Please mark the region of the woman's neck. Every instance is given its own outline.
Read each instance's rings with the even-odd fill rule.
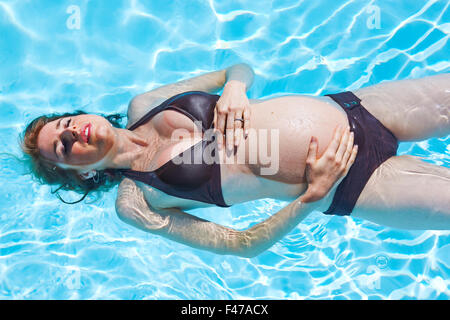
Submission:
[[[131,169],[139,166],[138,163],[141,162],[144,157],[147,159],[153,157],[158,147],[160,141],[158,133],[152,128],[144,132],[140,130],[131,131],[127,129],[115,129],[116,138],[113,146],[106,156],[105,168],[114,168]]]

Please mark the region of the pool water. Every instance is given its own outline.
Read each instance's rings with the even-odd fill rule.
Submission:
[[[256,72],[255,82],[248,95],[252,99],[290,93],[319,95],[362,87],[386,81],[421,77],[450,71],[449,55],[450,8],[447,0],[413,1],[330,1],[267,0],[253,1],[137,1],[26,1],[0,0],[0,162],[0,185],[0,299],[446,299],[450,298],[450,231],[408,231],[388,228],[355,218],[326,216],[318,212],[312,214],[272,248],[252,259],[218,255],[195,249],[136,229],[120,221],[114,210],[115,189],[98,199],[94,196],[79,204],[65,205],[50,193],[51,188],[33,181],[25,168],[14,156],[21,156],[17,138],[29,121],[42,114],[76,110],[105,113],[126,112],[128,103],[133,96],[158,86],[241,62],[249,63]],[[267,199],[226,208],[194,209],[190,213],[226,226],[242,230],[268,217],[288,203]],[[420,142],[400,144],[399,154],[421,155],[429,162],[450,168],[450,136]]]

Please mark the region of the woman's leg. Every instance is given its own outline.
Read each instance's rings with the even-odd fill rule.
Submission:
[[[402,229],[438,229],[450,230],[450,169],[448,168],[427,163],[414,156],[403,155],[392,157],[379,166],[372,175],[362,192],[351,215],[355,217],[359,217],[379,224]]]
[[[433,137],[442,137],[450,134],[450,73],[446,73],[419,79],[405,80],[387,82],[352,91],[362,100],[361,104],[390,130],[401,141],[411,141],[424,140]]]

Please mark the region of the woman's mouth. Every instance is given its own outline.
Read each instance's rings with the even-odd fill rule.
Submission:
[[[84,126],[81,132],[81,136],[84,142],[87,143],[89,142],[89,140],[91,133],[91,125],[89,122],[88,124]]]

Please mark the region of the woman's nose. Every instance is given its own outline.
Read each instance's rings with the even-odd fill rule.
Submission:
[[[80,136],[80,134],[78,131],[76,126],[72,126],[65,129],[62,134],[64,137],[69,138],[73,140],[78,140]]]

